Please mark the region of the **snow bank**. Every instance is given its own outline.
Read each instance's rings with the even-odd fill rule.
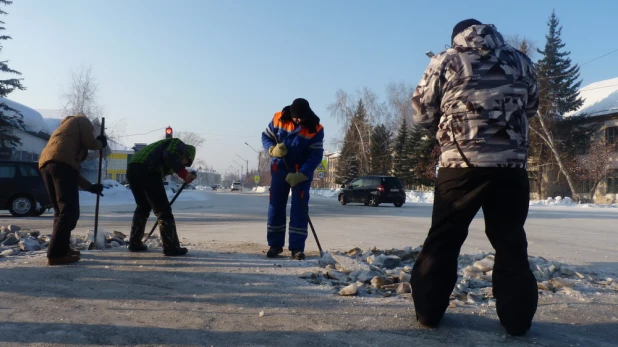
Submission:
[[[339,189],[327,189],[318,188],[314,189],[310,189],[310,195],[311,197],[330,198],[337,198],[339,193]]]
[[[427,192],[413,191],[406,191],[406,203],[423,203],[432,204],[434,199],[434,192],[432,191]],[[332,198],[337,199],[341,189],[321,189],[317,188],[315,189],[311,189],[310,193],[311,197],[326,198]]]
[[[55,130],[60,126],[62,119],[58,118],[43,118],[44,123],[45,122],[47,129],[47,134],[52,135]]]
[[[258,187],[251,189],[255,192],[262,193],[267,192],[270,187],[268,186],[258,186]]]
[[[115,180],[102,180],[102,184],[104,187],[103,195],[100,199],[100,205],[134,205],[135,201],[131,191]],[[209,200],[203,191],[193,190],[184,190],[177,199],[177,201],[200,201]],[[94,206],[96,203],[96,195],[85,191],[80,191],[79,194],[81,206]],[[168,197],[171,200],[175,194],[171,189],[166,189]]]
[[[569,197],[562,198],[561,196],[558,196],[554,198],[550,197],[544,200],[531,200],[529,204],[531,206],[564,206],[568,207],[591,208],[618,208],[618,204],[614,203],[615,204],[593,204],[587,203],[583,204],[579,204],[575,202]]]
[[[432,191],[427,192],[415,191],[407,191],[406,194],[406,202],[409,203],[422,203],[433,204],[434,198],[434,192]]]
[[[4,98],[0,98],[0,103],[4,103],[9,107],[14,109],[21,113],[23,117],[24,126],[26,131],[30,131],[36,133],[42,131],[48,134],[48,127],[41,114],[35,110],[17,102]],[[18,115],[14,112],[10,111],[3,111],[5,115],[9,116],[13,116]]]

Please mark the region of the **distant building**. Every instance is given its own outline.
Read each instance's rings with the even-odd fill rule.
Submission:
[[[580,96],[584,99],[584,103],[578,110],[565,114],[564,118],[577,115],[586,115],[587,117],[581,123],[591,125],[594,129],[594,133],[590,139],[579,139],[580,147],[576,149],[579,156],[588,156],[588,146],[591,141],[604,139],[610,143],[618,143],[618,77],[593,83],[580,89]],[[556,181],[555,177],[560,177],[557,167],[542,171],[543,164],[536,158],[530,157],[529,164],[531,195],[531,199],[545,199],[549,197],[564,196],[572,197],[570,188],[563,178]],[[575,180],[575,192],[583,198],[596,203],[616,203],[618,199],[618,152],[609,160],[605,177],[598,186],[592,198],[589,193],[593,183],[588,180]]]

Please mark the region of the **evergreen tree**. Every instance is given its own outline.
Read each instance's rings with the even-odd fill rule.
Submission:
[[[371,174],[384,175],[388,174],[391,168],[391,158],[390,153],[392,134],[384,124],[379,124],[372,130],[370,158],[371,156]]]
[[[0,147],[5,147],[9,145],[16,146],[21,144],[20,138],[13,134],[13,130],[23,130],[24,128],[23,117],[20,112],[10,107],[6,103],[2,102],[0,104]],[[22,79],[12,78],[10,79],[0,80],[0,97],[5,98],[16,89],[25,90],[21,83]],[[7,61],[0,61],[0,71],[7,73],[18,75],[21,75],[21,73],[8,67]],[[9,6],[13,1],[4,0],[0,0],[0,5]],[[12,38],[7,35],[0,35],[0,40],[7,40]],[[4,22],[0,21],[0,30],[5,30],[4,26]],[[0,16],[8,13],[0,9]],[[0,50],[3,48],[0,44]]]
[[[347,183],[352,179],[358,176],[359,170],[359,162],[355,148],[354,139],[355,132],[349,127],[345,135],[343,144],[337,164],[335,172],[335,182],[339,184]]]
[[[356,156],[358,160],[358,175],[364,175],[369,173],[371,169],[371,142],[372,128],[368,121],[367,111],[361,98],[359,99],[351,124],[351,131],[355,131],[354,139],[355,143]]]
[[[434,172],[435,177],[435,168],[437,161],[436,152],[433,150],[436,145],[435,137],[431,134],[429,130],[423,128],[416,125],[413,125],[409,132],[404,151],[405,155],[408,159],[408,164],[409,172],[406,178],[409,184],[426,185],[432,185],[433,181],[433,177],[428,177],[427,172]]]
[[[349,123],[349,126],[345,134],[342,148],[336,171],[336,183],[347,183],[349,180],[358,176],[368,174],[370,171],[371,127],[367,120],[367,115],[362,100],[359,100],[357,107]]]
[[[572,65],[569,56],[571,52],[563,50],[565,46],[560,37],[562,28],[554,11],[553,11],[547,24],[549,29],[544,50],[536,50],[543,56],[536,65],[540,94],[539,116],[531,119],[530,128],[532,134],[530,154],[538,171],[538,175],[532,175],[539,183],[548,174],[541,172],[551,168],[545,166],[549,163],[555,162],[571,189],[573,199],[578,201],[579,197],[575,189],[575,181],[564,160],[566,155],[564,143],[568,142],[563,136],[570,133],[559,128],[564,128],[562,115],[567,112],[576,110],[584,103],[578,92],[581,82],[579,75],[579,68],[578,64]],[[540,185],[538,192],[543,193]]]
[[[549,28],[549,32],[546,36],[545,50],[537,50],[542,57],[537,64],[537,72],[539,83],[541,89],[540,112],[545,115],[556,116],[560,116],[567,112],[576,110],[583,104],[583,100],[579,94],[579,90],[581,83],[579,79],[579,67],[577,63],[573,65],[569,57],[570,51],[563,50],[566,44],[562,42],[561,35],[562,28],[556,15],[555,11],[553,11],[547,24]]]
[[[404,184],[408,184],[406,180],[409,170],[409,166],[408,159],[405,152],[406,146],[406,142],[408,138],[408,127],[407,122],[405,116],[402,120],[398,133],[394,142],[393,151],[393,175],[400,178]]]

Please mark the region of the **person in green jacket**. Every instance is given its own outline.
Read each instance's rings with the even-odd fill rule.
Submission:
[[[158,218],[158,224],[163,246],[163,252],[165,256],[182,256],[188,252],[187,248],[181,247],[178,237],[174,218],[163,182],[164,177],[175,173],[187,183],[191,183],[196,177],[185,168],[191,166],[195,157],[196,151],[195,147],[184,143],[180,139],[172,138],[158,141],[143,148],[134,155],[128,165],[127,172],[127,178],[137,206],[134,212],[130,234],[129,250],[135,252],[146,251],[147,247],[142,241],[145,231],[145,225],[152,209]]]

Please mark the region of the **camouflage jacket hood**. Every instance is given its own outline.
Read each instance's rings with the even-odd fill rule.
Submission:
[[[506,44],[502,36],[492,24],[471,26],[454,37],[453,47],[433,57],[416,89],[412,100],[415,123],[434,132],[441,148],[440,167],[526,167],[529,142],[528,119],[536,114],[538,107],[539,92],[533,63],[526,55]]]
[[[487,51],[505,46],[505,41],[494,25],[490,24],[485,24],[481,25],[474,25],[469,27],[457,35],[455,36],[452,48],[458,51],[462,51],[468,48],[479,49],[477,50]]]

